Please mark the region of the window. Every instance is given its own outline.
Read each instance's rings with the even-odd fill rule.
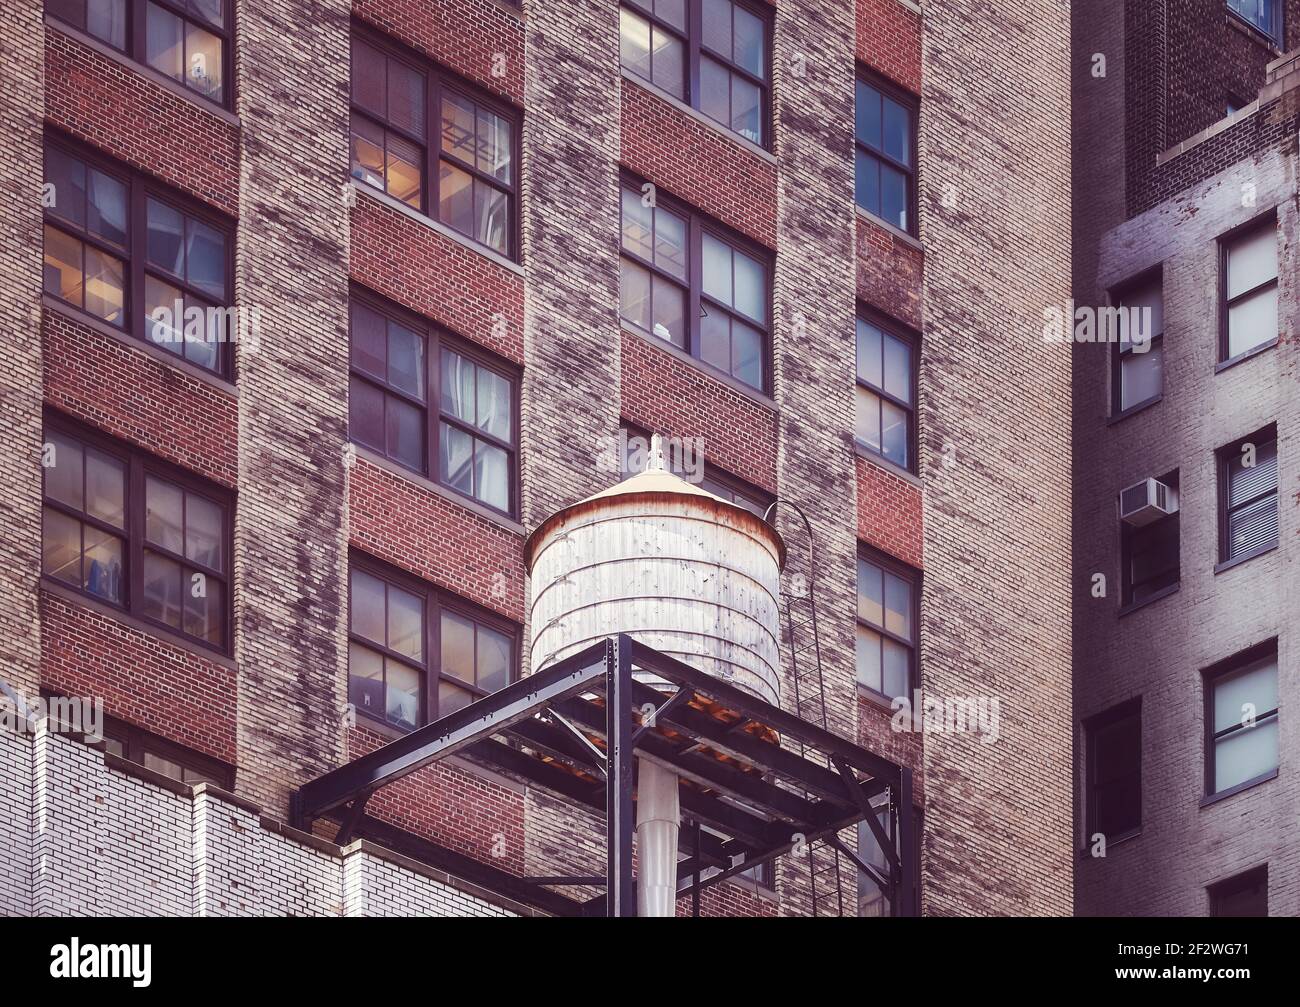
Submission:
[[[770,56],[771,14],[762,4],[725,0],[629,0],[620,9],[620,54],[622,67],[694,107],[723,126],[759,146],[769,146]]]
[[[517,630],[511,624],[440,592],[428,584],[354,556],[351,571],[349,623],[349,700],[361,713],[402,730],[410,730],[447,715],[504,686],[517,677]]]
[[[891,908],[888,896],[872,876],[859,869],[857,873],[857,917],[891,917]],[[889,878],[891,869],[885,852],[866,820],[857,824],[857,849],[859,857],[866,863],[875,868],[884,878]],[[873,798],[871,802],[878,822],[886,838],[892,841],[894,837],[893,818],[886,793]]]
[[[234,335],[228,306],[233,300],[231,268],[232,229],[228,223],[183,201],[142,177],[60,143],[47,143],[45,154],[44,292],[94,317],[218,375],[230,375],[233,366],[228,344]]]
[[[1161,397],[1163,389],[1163,307],[1162,276],[1158,273],[1135,282],[1113,298],[1119,310],[1119,327],[1112,373],[1113,413],[1118,414],[1152,403]]]
[[[420,319],[386,308],[371,300],[354,298],[351,305],[350,437],[355,442],[507,515],[514,513],[517,500],[517,377],[476,349],[459,343]]]
[[[1269,344],[1278,337],[1278,268],[1276,222],[1271,215],[1266,221],[1223,241],[1221,245],[1223,286],[1221,325],[1221,360],[1232,360],[1256,348]]]
[[[229,651],[231,504],[229,493],[140,452],[71,425],[59,423],[47,428],[43,456],[44,500],[42,573],[48,578],[219,651]]]
[[[1141,527],[1135,527],[1123,522],[1121,526],[1121,603],[1125,608],[1164,596],[1180,583],[1180,512],[1176,511]],[[1157,478],[1172,490],[1176,499],[1179,486],[1179,473],[1175,471]]]
[[[413,56],[403,55],[376,40],[353,36],[351,56],[351,175],[503,256],[517,259],[518,113],[469,89]],[[436,116],[437,134],[430,136],[429,114]]]
[[[50,14],[174,80],[199,95],[222,106],[229,106],[229,89],[226,82],[232,79],[230,59],[232,3],[228,0],[47,0],[46,9]]]
[[[874,78],[870,81],[859,77],[856,82],[855,111],[855,199],[858,206],[902,231],[911,234],[916,233],[915,100]]]
[[[685,206],[669,202],[660,192],[652,202],[630,183],[622,188],[621,213],[620,311],[624,322],[645,333],[669,343],[744,384],[762,391],[767,387],[770,332],[770,256],[700,217]]]
[[[1267,864],[1209,886],[1210,917],[1266,917],[1268,913],[1268,875]]]
[[[856,437],[858,444],[909,471],[915,471],[916,438],[915,395],[917,383],[917,363],[913,340],[860,318],[856,321],[857,360]]]
[[[857,608],[856,653],[857,680],[859,684],[890,699],[909,696],[915,680],[917,574],[874,554],[859,556],[857,562]]]
[[[1228,9],[1267,36],[1276,45],[1281,47],[1283,43],[1283,27],[1282,0],[1227,0]]]
[[[1278,694],[1276,641],[1271,641],[1206,671],[1206,795],[1210,796],[1245,788],[1274,774],[1279,764]]]
[[[226,790],[232,789],[234,772],[228,765],[188,749],[129,724],[107,717],[103,730],[105,751],[173,779],[189,784],[208,783]]]
[[[1220,562],[1225,563],[1247,559],[1273,548],[1278,544],[1278,467],[1276,427],[1271,426],[1220,451],[1218,460],[1220,508]]]
[[[1120,705],[1092,719],[1086,724],[1087,772],[1086,811],[1088,840],[1099,832],[1109,843],[1137,832],[1141,826],[1142,784],[1141,761],[1141,714],[1140,699]]]
[[[735,504],[761,518],[774,499],[771,495],[703,461],[701,449],[697,450],[694,441],[675,444],[670,439],[665,448],[666,460],[671,471],[709,493]],[[651,441],[650,434],[625,422],[620,428],[620,476],[624,479],[644,471],[648,459]]]

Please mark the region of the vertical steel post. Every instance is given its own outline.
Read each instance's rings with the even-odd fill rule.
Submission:
[[[635,824],[633,805],[633,781],[631,641],[624,633],[608,642],[606,654],[606,691],[607,749],[606,753],[607,871],[607,915],[613,917],[637,916],[637,900],[633,869],[633,832]]]
[[[920,916],[919,893],[917,888],[919,848],[917,833],[917,822],[913,802],[912,769],[902,765],[897,791],[898,801],[899,849],[899,875],[897,886],[899,907],[898,916],[911,917]]]

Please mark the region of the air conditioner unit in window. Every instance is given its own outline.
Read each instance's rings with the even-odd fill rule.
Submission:
[[[1154,478],[1149,478],[1124,489],[1120,495],[1120,519],[1132,527],[1143,527],[1172,514],[1178,512],[1178,497],[1177,490]]]

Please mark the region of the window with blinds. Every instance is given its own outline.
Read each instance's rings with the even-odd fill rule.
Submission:
[[[1270,427],[1223,449],[1220,455],[1220,563],[1226,563],[1246,559],[1276,547],[1278,540],[1278,466],[1276,427]]]

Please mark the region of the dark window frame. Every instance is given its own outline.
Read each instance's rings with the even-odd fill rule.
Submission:
[[[416,729],[438,719],[439,686],[444,678],[458,688],[473,695],[475,702],[491,693],[454,676],[443,675],[441,668],[441,615],[444,610],[468,619],[509,637],[511,644],[509,685],[521,678],[522,628],[506,617],[365,553],[350,549],[349,556],[346,626],[349,650],[352,642],[388,657],[393,657],[408,666],[419,670],[421,683],[419,722]],[[367,638],[354,635],[352,628],[352,601],[351,582],[353,570],[360,570],[384,582],[421,598],[423,603],[424,632],[422,641],[425,656],[423,664],[390,650]],[[357,707],[358,723],[374,724],[390,732],[408,733],[401,726],[367,712]],[[349,659],[349,690],[351,672]]]
[[[220,309],[235,307],[235,249],[236,227],[233,221],[195,199],[115,160],[60,132],[46,129],[42,159],[51,148],[113,178],[126,187],[126,244],[119,246],[61,218],[48,207],[43,208],[43,224],[107,253],[123,262],[123,324],[118,326],[55,294],[45,293],[67,310],[89,318],[165,355],[164,359],[174,358],[218,378],[233,382],[235,375],[234,334],[226,330],[217,346],[217,367],[211,368],[180,353],[163,348],[149,337],[149,318],[145,311],[146,274],[152,274],[180,289],[183,295],[198,297]],[[225,296],[217,298],[148,261],[147,206],[152,199],[221,233],[225,242]],[[48,182],[47,173],[43,162],[42,179]]]
[[[232,0],[222,0],[225,25],[218,26],[206,20],[197,12],[187,10],[184,4],[171,0],[125,0],[127,11],[125,38],[126,46],[121,48],[89,32],[88,26],[83,28],[51,9],[48,15],[55,20],[89,36],[135,63],[174,81],[185,93],[224,110],[234,109],[235,83],[233,51],[236,34],[236,3]],[[149,2],[184,21],[193,22],[222,41],[222,100],[217,100],[152,66],[147,60],[147,6]],[[93,0],[79,0],[84,13]],[[46,7],[55,6],[47,2]]]
[[[382,456],[391,463],[425,478],[458,496],[513,520],[520,508],[522,471],[521,460],[521,405],[522,373],[518,367],[442,327],[363,288],[353,286],[349,295],[349,378],[359,380],[379,389],[384,394],[399,397],[424,413],[424,446],[423,468],[415,469],[380,449],[355,438],[351,412],[353,404],[349,395],[349,441]],[[424,340],[425,400],[422,404],[409,393],[391,386],[356,365],[352,334],[352,311],[358,302],[383,317],[412,330]],[[443,414],[441,383],[441,350],[446,348],[507,381],[511,390],[511,424],[513,443],[507,444],[485,431],[469,427],[463,420]],[[502,510],[443,481],[440,474],[441,424],[444,420],[505,451],[508,459],[508,510]]]
[[[1277,775],[1280,765],[1222,790],[1215,790],[1217,743],[1246,729],[1240,722],[1219,732],[1215,731],[1214,706],[1215,690],[1221,681],[1261,661],[1272,660],[1275,675],[1280,675],[1278,643],[1277,638],[1272,638],[1222,660],[1202,671],[1204,772],[1202,805],[1211,800],[1224,798],[1248,789]],[[1268,711],[1256,711],[1254,727],[1279,718],[1279,707]]]
[[[1272,209],[1219,236],[1218,241],[1218,306],[1218,363],[1220,367],[1248,357],[1276,343],[1279,337],[1276,333],[1234,356],[1230,356],[1229,312],[1232,306],[1268,288],[1274,288],[1279,313],[1282,307],[1280,298],[1281,248],[1277,250],[1278,268],[1272,279],[1266,280],[1230,298],[1228,294],[1230,250],[1233,244],[1252,236],[1257,231],[1271,230],[1277,242],[1277,209]]]
[[[1234,9],[1230,2],[1225,2],[1225,7],[1230,17],[1234,18],[1251,32],[1264,37],[1275,47],[1279,49],[1285,48],[1285,5],[1284,0],[1268,0],[1271,4],[1272,18],[1272,25],[1267,29],[1260,26],[1243,14]]]
[[[1280,519],[1280,472],[1276,472],[1273,487],[1243,502],[1230,506],[1230,482],[1232,474],[1232,460],[1240,457],[1241,447],[1248,443],[1254,444],[1256,448],[1273,443],[1275,452],[1278,448],[1277,425],[1272,423],[1217,450],[1216,458],[1218,565],[1220,569],[1229,564],[1236,565],[1275,549],[1280,541],[1280,528],[1272,541],[1238,555],[1230,554],[1229,528],[1232,514],[1255,504],[1271,495],[1275,500],[1275,505]],[[1275,465],[1280,463],[1275,454]]]
[[[1268,865],[1266,863],[1208,885],[1206,890],[1209,903],[1209,917],[1214,918],[1231,918],[1236,915],[1222,912],[1224,899],[1250,892],[1262,888],[1263,904],[1263,913],[1250,915],[1268,916]]]
[[[222,761],[195,751],[161,736],[116,718],[106,717],[102,732],[106,739],[111,739],[122,746],[124,752],[120,757],[152,772],[160,772],[145,765],[145,756],[150,754],[179,764],[184,768],[213,779],[219,788],[228,791],[233,791],[235,769]]]
[[[904,411],[908,418],[907,446],[908,464],[899,467],[915,475],[919,467],[919,377],[921,353],[921,340],[919,334],[859,302],[855,316],[855,361],[856,357],[856,324],[859,320],[880,330],[884,334],[908,345],[910,352],[910,372],[909,376],[911,404],[905,403],[882,388],[873,385],[858,374],[855,362],[855,383]],[[865,452],[892,465],[899,464],[857,438],[855,430],[854,443]]]
[[[623,247],[623,190],[631,190],[641,199],[644,185],[653,183],[625,171],[619,178],[619,255],[683,291],[684,299],[686,348],[682,348],[643,329],[619,314],[620,322],[653,342],[688,356],[707,373],[723,375],[726,380],[763,395],[770,395],[773,383],[775,256],[770,250],[655,186],[655,205],[686,219],[686,282]],[[763,270],[765,290],[764,318],[759,322],[703,293],[703,237],[705,233],[758,262]],[[701,331],[700,312],[703,304],[758,331],[761,335],[762,385],[754,386],[706,361],[701,354]]]
[[[740,7],[761,21],[763,28],[765,77],[757,76],[747,69],[703,45],[703,3],[699,0],[685,0],[686,27],[684,31],[659,17],[635,0],[622,0],[618,7],[627,9],[659,30],[682,42],[684,57],[683,97],[677,98],[726,132],[768,151],[773,150],[773,63],[775,12],[771,7],[756,0],[729,0],[733,5]],[[759,89],[761,141],[754,141],[704,112],[702,107],[701,62],[702,53]],[[665,90],[631,68],[624,68],[637,79],[658,90]]]
[[[233,552],[235,493],[203,477],[157,457],[143,449],[118,440],[62,414],[47,410],[44,419],[43,439],[56,432],[114,458],[124,465],[123,502],[124,523],[121,529],[48,497],[45,490],[46,469],[42,468],[42,508],[54,510],[123,540],[123,599],[117,602],[41,572],[42,580],[124,613],[144,624],[179,637],[196,646],[227,656],[233,654],[233,591],[234,585]],[[145,479],[151,475],[220,507],[223,521],[221,545],[225,569],[219,572],[201,562],[179,556],[145,539]],[[143,611],[144,553],[146,549],[199,572],[223,585],[222,642],[218,645],[186,632],[183,627],[157,620]]]
[[[1137,821],[1135,825],[1115,835],[1106,835],[1106,842],[1110,844],[1140,834],[1142,830],[1142,697],[1138,696],[1114,706],[1085,720],[1086,769],[1084,794],[1086,842],[1091,843],[1091,837],[1101,831],[1097,820],[1098,804],[1097,792],[1101,787],[1113,785],[1118,781],[1113,780],[1101,782],[1098,778],[1099,732],[1131,720],[1136,720],[1139,759],[1132,773],[1137,777],[1138,802],[1137,807]]]
[[[854,87],[855,91],[854,169],[856,190],[856,173],[857,153],[860,149],[868,156],[882,161],[905,176],[907,187],[907,203],[908,227],[899,229],[895,224],[858,203],[855,192],[854,205],[875,220],[879,220],[913,237],[919,235],[919,125],[920,99],[914,94],[859,62],[856,66]],[[910,145],[909,155],[912,165],[904,165],[885,152],[869,146],[858,138],[856,127],[856,84],[862,82],[902,106],[909,113]]]
[[[395,132],[421,150],[421,205],[417,208],[351,174],[351,129],[349,125],[349,179],[377,191],[452,231],[467,243],[516,263],[521,262],[522,135],[524,114],[521,109],[459,74],[411,50],[396,40],[354,19],[349,38],[349,66],[352,46],[357,40],[377,49],[388,58],[397,60],[424,78],[425,136],[419,136],[359,106],[353,98],[353,75],[349,75],[348,107],[350,116],[359,116],[383,130]],[[506,119],[511,127],[511,180],[508,185],[465,162],[457,155],[445,155],[458,168],[506,195],[508,220],[505,230],[507,249],[503,252],[460,231],[440,218],[439,209],[440,162],[444,156],[441,137],[443,91],[457,95]]]
[[[1163,357],[1161,368],[1161,389],[1155,395],[1127,406],[1123,406],[1122,389],[1122,367],[1125,357],[1135,352],[1131,346],[1125,349],[1116,332],[1111,355],[1111,419],[1117,419],[1131,415],[1163,400],[1164,376]],[[1159,284],[1162,303],[1164,299],[1164,278],[1163,263],[1153,268],[1146,270],[1112,289],[1109,298],[1111,305],[1123,308],[1125,297],[1154,282]],[[1163,341],[1165,332],[1163,324],[1160,333],[1152,336],[1147,354],[1159,350],[1163,354]]]
[[[1181,506],[1180,469],[1155,477],[1180,494],[1180,506],[1178,511],[1142,528],[1134,528],[1122,521],[1118,521],[1120,533],[1120,610],[1121,614],[1158,600],[1178,589],[1181,582]],[[1135,538],[1143,533],[1155,535],[1162,526],[1174,526],[1177,532],[1177,566],[1175,579],[1152,589],[1145,597],[1135,599],[1135,588],[1157,578],[1150,578],[1136,583],[1132,576]],[[1119,493],[1116,497],[1117,514],[1119,506]]]
[[[920,605],[922,588],[923,572],[914,568],[859,540],[855,556],[855,640],[857,627],[862,626],[906,648],[909,653],[908,679],[906,696],[910,703],[920,681]],[[857,602],[858,592],[856,563],[860,558],[906,581],[910,588],[910,609],[909,616],[913,639],[909,641],[886,629],[883,623],[878,626],[863,619],[857,614]],[[855,682],[859,688],[886,702],[891,702],[894,697],[857,680],[855,667]],[[883,687],[883,658],[882,654],[882,683]]]

